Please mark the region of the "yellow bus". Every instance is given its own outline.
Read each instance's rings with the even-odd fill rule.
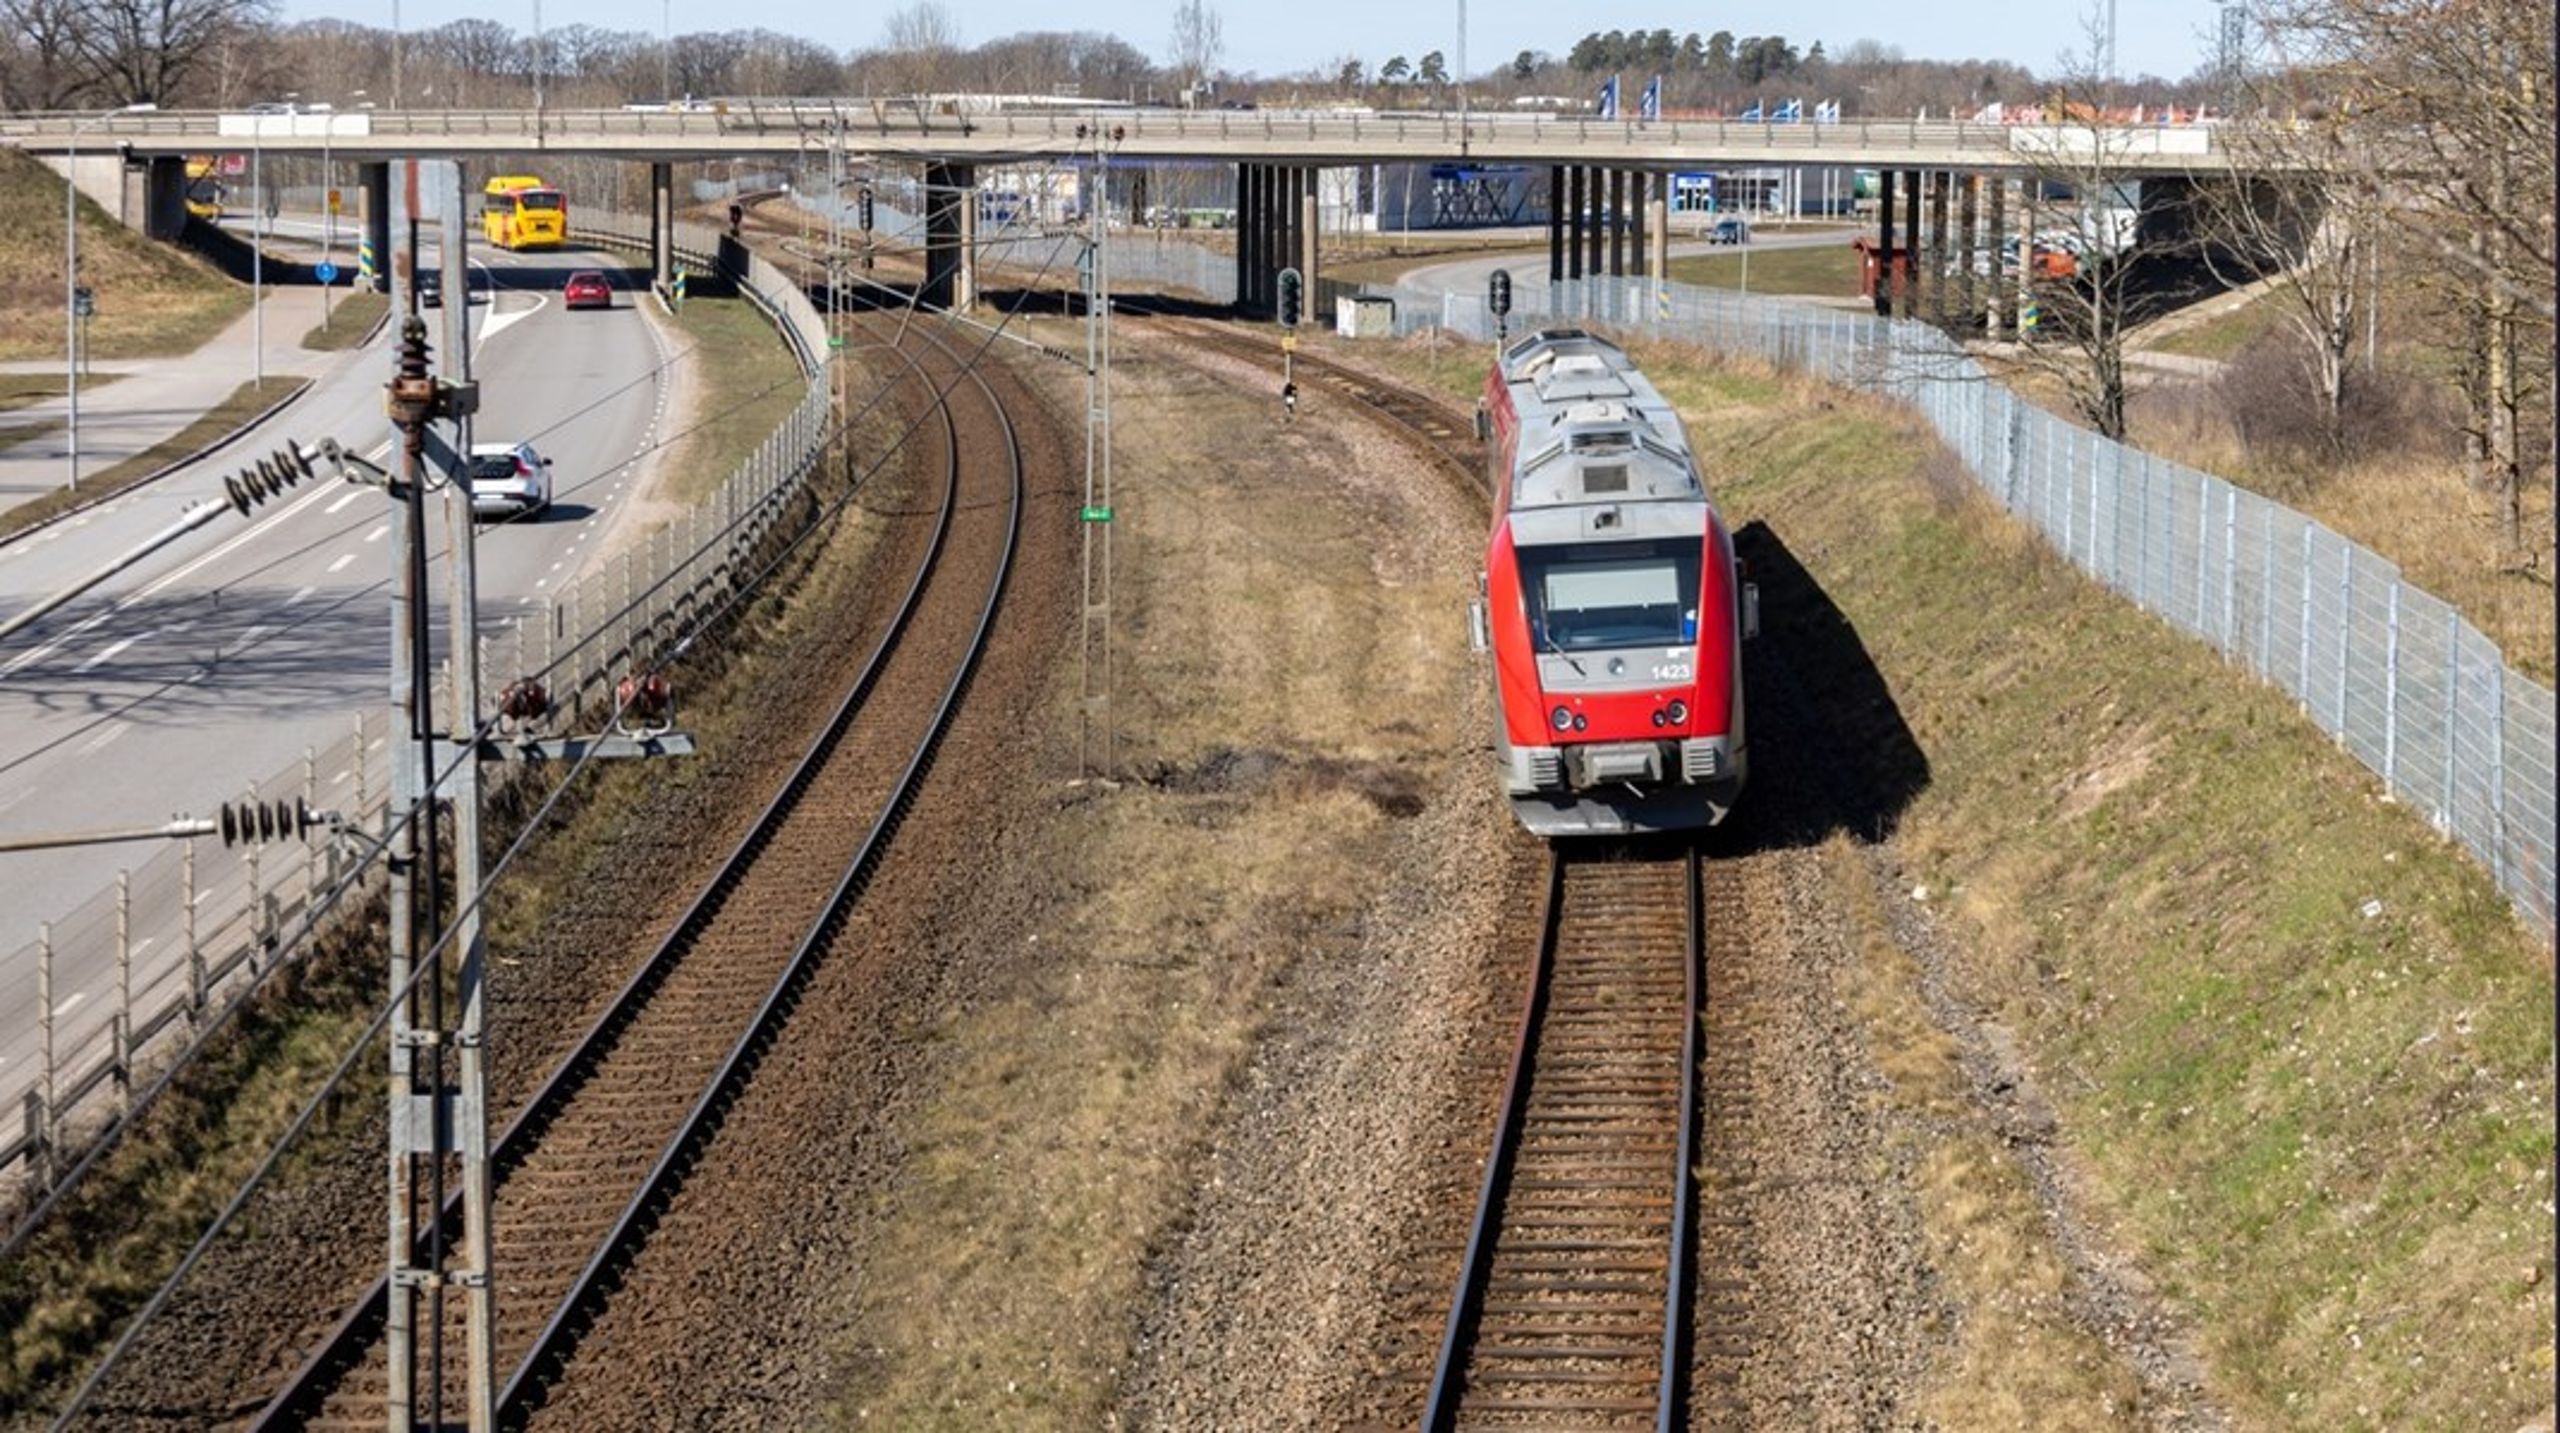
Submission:
[[[221,160],[212,156],[194,156],[185,159],[186,206],[192,217],[218,223],[224,212],[225,187],[220,180]]]
[[[568,221],[565,195],[530,175],[503,175],[490,179],[484,189],[483,217],[486,241],[494,247],[513,250],[559,247],[566,242]]]

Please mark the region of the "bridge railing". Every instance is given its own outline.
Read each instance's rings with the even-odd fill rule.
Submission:
[[[1925,324],[1675,283],[1601,278],[1550,284],[1517,279],[1510,333],[1549,323],[1595,323],[1751,355],[1903,401],[1918,409],[1988,495],[2035,528],[2073,564],[2292,696],[2302,712],[2376,774],[2392,794],[2472,853],[2532,929],[2551,941],[2555,922],[2555,718],[2553,690],[2513,669],[2495,644],[2448,604],[2408,583],[2394,563],[2304,515],[2218,477],[2098,436],[2011,393],[1953,339]],[[1378,292],[1396,298],[1399,333],[1438,326],[1489,341],[1495,330],[1481,296],[1406,284]]]
[[[742,99],[674,109],[450,109],[265,115],[206,111],[0,117],[0,141],[42,147],[59,144],[76,120],[85,146],[184,140],[217,150],[261,143],[307,149],[325,135],[339,146],[390,146],[409,141],[456,141],[471,147],[646,149],[653,141],[684,150],[717,144],[825,148],[840,137],[852,147],[928,153],[958,150],[1064,155],[1091,145],[1077,131],[1104,124],[1118,131],[1123,154],[1218,153],[1257,149],[1350,156],[1470,154],[1566,164],[1594,156],[1688,151],[1736,158],[1763,153],[1791,162],[1856,162],[1879,155],[1974,156],[1988,163],[2031,163],[2049,147],[2057,126],[1925,119],[1857,119],[1828,124],[1760,122],[1725,118],[1604,119],[1586,115],[1161,109],[961,111],[909,100]],[[2230,158],[2229,125],[2159,124],[2105,126],[2107,152],[2132,163],[2155,159],[2167,167],[2218,166]]]
[[[349,871],[348,849],[326,842],[235,848],[201,838],[163,847],[0,962],[0,1008],[40,1011],[35,1040],[0,1052],[0,1190],[17,1170],[20,1192],[45,1189],[79,1147],[124,1110],[148,1069],[188,1056],[218,1013],[281,967],[317,900]],[[573,582],[481,632],[483,703],[516,677],[541,674],[565,723],[600,721],[621,675],[661,664],[668,645],[758,571],[831,434],[826,320],[785,274],[703,226],[679,225],[676,250],[689,267],[730,277],[789,343],[803,375],[799,402],[716,490]],[[351,716],[347,733],[250,787],[206,799],[301,800],[372,832],[382,829],[390,791],[388,714]],[[580,240],[647,249],[646,218],[576,213]],[[72,973],[117,972],[109,996],[70,991]]]

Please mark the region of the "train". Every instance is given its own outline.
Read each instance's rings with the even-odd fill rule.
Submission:
[[[1612,836],[1703,828],[1723,822],[1743,790],[1748,771],[1742,653],[1758,626],[1758,601],[1675,411],[1621,348],[1578,328],[1548,328],[1527,333],[1499,348],[1477,410],[1479,435],[1485,438],[1494,517],[1470,624],[1474,649],[1490,653],[1497,715],[1493,757],[1515,816],[1540,838]]]

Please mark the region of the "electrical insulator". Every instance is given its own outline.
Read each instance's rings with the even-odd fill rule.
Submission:
[[[616,686],[617,703],[621,710],[620,726],[628,734],[648,735],[666,731],[672,724],[672,688],[666,677],[658,672],[627,674]]]
[[[300,837],[323,820],[298,799],[269,803],[252,801],[226,804],[220,809],[219,822],[220,833],[226,847]]]
[[[502,690],[498,702],[500,716],[519,724],[527,724],[538,721],[550,712],[547,689],[536,679],[528,677],[517,680]]]
[[[246,516],[256,507],[311,476],[314,468],[310,458],[296,448],[281,448],[224,479],[225,500],[241,515]]]

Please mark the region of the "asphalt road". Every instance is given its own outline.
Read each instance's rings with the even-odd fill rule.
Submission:
[[[1526,255],[1512,254],[1467,258],[1417,267],[1404,274],[1398,283],[1410,288],[1482,296],[1486,291],[1487,279],[1494,270],[1506,268],[1512,273],[1516,306],[1523,312],[1537,312],[1543,305],[1547,278],[1544,253]],[[1712,246],[1694,237],[1677,237],[1695,233],[1697,220],[1685,216],[1675,222],[1668,252],[1674,259],[1699,254],[1738,253],[1745,247],[1754,252],[1848,244],[1861,231],[1832,225],[1809,229],[1781,229],[1766,225],[1754,228],[1749,246]]]
[[[385,707],[396,506],[378,489],[315,481],[271,501],[246,520],[228,515],[135,566],[0,646],[0,837],[158,823],[180,812],[199,815],[349,734],[355,711]],[[572,268],[618,269],[618,260],[571,253],[488,256],[494,301],[475,308],[475,357],[483,396],[476,441],[529,440],[554,461],[554,504],[543,517],[481,528],[477,563],[483,620],[501,620],[576,577],[615,540],[615,523],[642,485],[661,435],[670,342],[641,315],[627,286],[612,311],[564,312],[557,291]],[[392,350],[388,330],[247,442],[85,517],[0,550],[0,616],[18,610],[136,544],[196,501],[219,495],[222,476],[283,442],[335,437],[350,450],[383,458],[390,432],[382,407]],[[10,1100],[39,1062],[33,976],[14,959],[44,921],[58,918],[161,849],[152,843],[0,855],[0,1038],[0,1100]],[[65,1023],[57,1048],[104,1021],[116,988],[113,961],[89,941],[90,958],[58,965],[52,998]],[[170,929],[137,929],[136,988],[169,973],[184,942]],[[440,501],[429,499],[429,524],[441,543]],[[276,859],[305,859],[299,848],[278,848]]]

